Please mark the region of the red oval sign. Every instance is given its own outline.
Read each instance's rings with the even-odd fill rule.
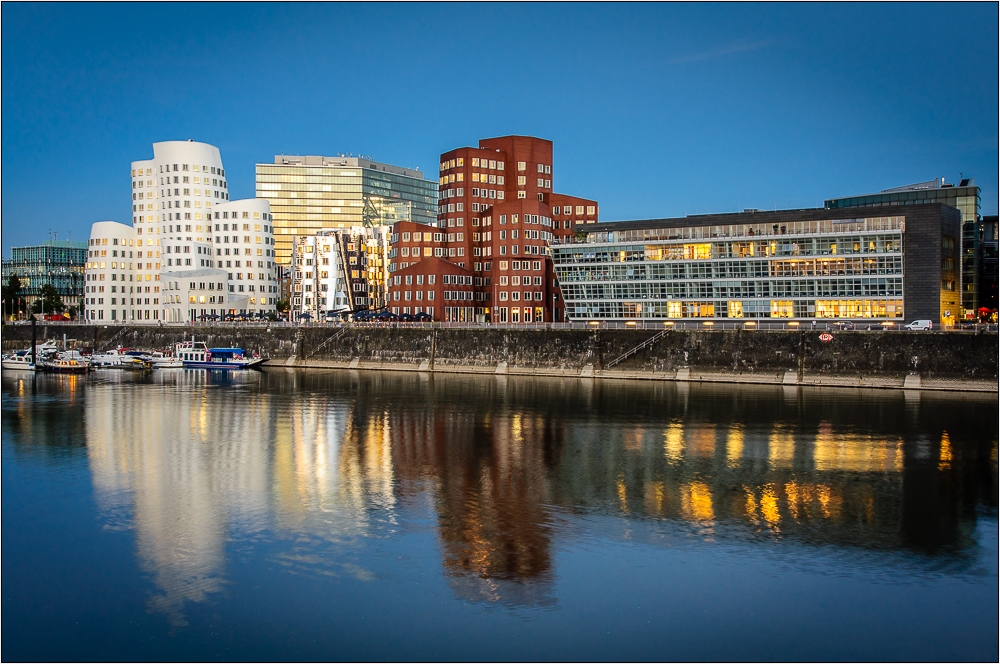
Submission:
[[[829,342],[833,340],[833,335],[832,335],[828,333],[824,333],[819,336],[820,340],[824,342]]]

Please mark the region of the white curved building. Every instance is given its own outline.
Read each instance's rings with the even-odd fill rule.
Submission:
[[[132,225],[100,221],[92,227],[87,267],[86,316],[91,321],[168,322],[193,320],[206,315],[234,313],[269,313],[275,311],[278,295],[269,204],[264,198],[231,202],[220,152],[215,146],[190,140],[153,143],[154,158],[131,163]],[[172,284],[168,298],[165,283]]]
[[[276,267],[274,261],[274,237],[269,202],[265,199],[243,199],[222,204],[216,207],[213,213],[215,258],[217,267],[226,269],[231,295],[235,298],[246,298],[245,309],[249,312],[259,312],[268,313],[275,310],[278,296]]]
[[[85,283],[84,306],[88,319],[94,321],[124,321],[133,319],[133,305],[128,299],[135,299],[136,275],[135,267],[137,260],[135,256],[138,249],[135,245],[135,229],[131,226],[113,221],[104,221],[93,224],[88,244],[88,254],[85,269]]]

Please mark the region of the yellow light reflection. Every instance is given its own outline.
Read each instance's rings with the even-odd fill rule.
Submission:
[[[772,468],[787,468],[791,467],[794,454],[795,441],[791,432],[780,425],[776,424],[769,438],[769,460]]]
[[[665,443],[664,444],[666,460],[672,465],[679,463],[683,457],[683,426],[679,423],[670,423],[664,434]]]
[[[743,455],[744,439],[744,429],[742,424],[735,424],[730,427],[727,437],[726,446],[726,455],[728,464],[731,468],[738,466]]]
[[[693,520],[705,522],[714,520],[715,516],[712,501],[711,489],[704,482],[696,481],[685,486],[682,492],[682,509],[686,517]]]
[[[829,519],[839,519],[841,510],[842,497],[834,493],[832,489],[829,485],[822,484],[815,486],[824,518]]]
[[[860,472],[900,472],[902,468],[902,457],[901,440],[889,440],[843,432],[834,433],[829,422],[822,422],[815,438],[814,449],[815,468],[820,471],[834,470]]]
[[[623,476],[620,475],[616,482],[616,490],[620,505],[620,509],[624,512],[628,512],[629,508],[627,498],[626,487]]]
[[[940,443],[940,448],[938,469],[941,471],[951,468],[951,463],[953,459],[952,446],[951,448],[950,438],[947,431],[943,431]]]
[[[762,493],[760,503],[760,512],[764,519],[773,530],[777,530],[781,519],[778,503],[778,498],[774,484],[769,483],[762,488]]]
[[[788,508],[793,520],[798,520],[800,513],[800,502],[803,497],[800,491],[800,487],[796,482],[792,481],[785,484],[784,488],[787,499]]]

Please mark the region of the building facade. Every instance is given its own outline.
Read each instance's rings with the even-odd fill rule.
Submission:
[[[385,226],[367,227],[356,226],[346,229],[321,231],[313,235],[294,237],[291,273],[290,311],[292,319],[308,317],[313,319],[362,311],[384,309],[387,303],[389,228]]]
[[[217,147],[192,141],[168,141],[153,144],[154,159],[133,162],[131,173],[132,201],[132,224],[109,221],[94,223],[88,244],[84,287],[88,320],[124,322],[183,322],[214,315],[241,314],[263,316],[275,312],[278,297],[272,219],[266,199],[230,200],[221,157]]]
[[[997,215],[983,217],[981,241],[980,265],[978,285],[979,290],[978,299],[978,311],[980,319],[989,319],[991,314],[995,320],[998,307],[998,278],[1000,278],[1000,266],[997,261],[1000,256],[1000,235]]]
[[[277,259],[280,264],[288,265],[291,260],[294,236],[313,236],[317,231],[388,225],[400,220],[412,220],[431,225],[435,222],[437,207],[437,188],[433,181],[425,179],[419,169],[402,168],[359,157],[288,156],[277,155],[273,164],[256,164],[256,197],[269,201],[274,219]]]
[[[24,247],[13,247],[11,251],[11,259],[2,263],[2,277],[5,285],[11,276],[16,276],[20,279],[22,295],[29,308],[38,297],[42,286],[49,284],[55,288],[67,309],[81,310],[84,291],[84,276],[88,243],[80,242],[50,240],[39,245]]]
[[[604,223],[584,229],[579,241],[553,246],[553,259],[571,319],[577,320],[799,320],[845,319],[900,322],[904,319],[931,319],[937,324],[955,324],[959,308],[961,214],[956,209],[939,203],[883,209],[815,209],[695,216],[682,218]]]
[[[981,287],[979,282],[981,269],[983,232],[981,214],[981,191],[972,178],[961,178],[958,186],[945,182],[944,177],[926,182],[884,190],[878,193],[830,199],[825,202],[824,207],[830,209],[860,208],[937,203],[941,203],[958,209],[962,216],[961,256],[962,268],[960,276],[960,287],[962,295],[962,311],[958,317],[969,319],[974,318],[979,302]]]
[[[437,226],[403,221],[394,225],[389,256],[391,312],[399,314],[429,313],[435,320],[519,323],[562,321],[566,313],[548,248],[573,236],[575,224],[598,221],[597,201],[553,193],[553,142],[529,136],[508,136],[480,140],[478,147],[458,148],[442,154],[440,160]],[[445,277],[457,287],[443,290],[448,303],[436,299],[435,305],[417,304],[418,283],[428,287],[431,277],[438,286]]]

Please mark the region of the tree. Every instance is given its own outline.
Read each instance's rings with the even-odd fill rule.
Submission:
[[[276,305],[277,311],[282,312],[289,310],[289,301],[286,299],[279,299]]]
[[[11,275],[8,279],[7,284],[2,287],[2,291],[3,309],[4,317],[17,315],[26,309],[22,291],[21,281],[17,275]]]
[[[44,284],[40,290],[39,297],[33,302],[32,309],[32,313],[63,313],[65,306],[61,297],[56,289],[50,284]]]

